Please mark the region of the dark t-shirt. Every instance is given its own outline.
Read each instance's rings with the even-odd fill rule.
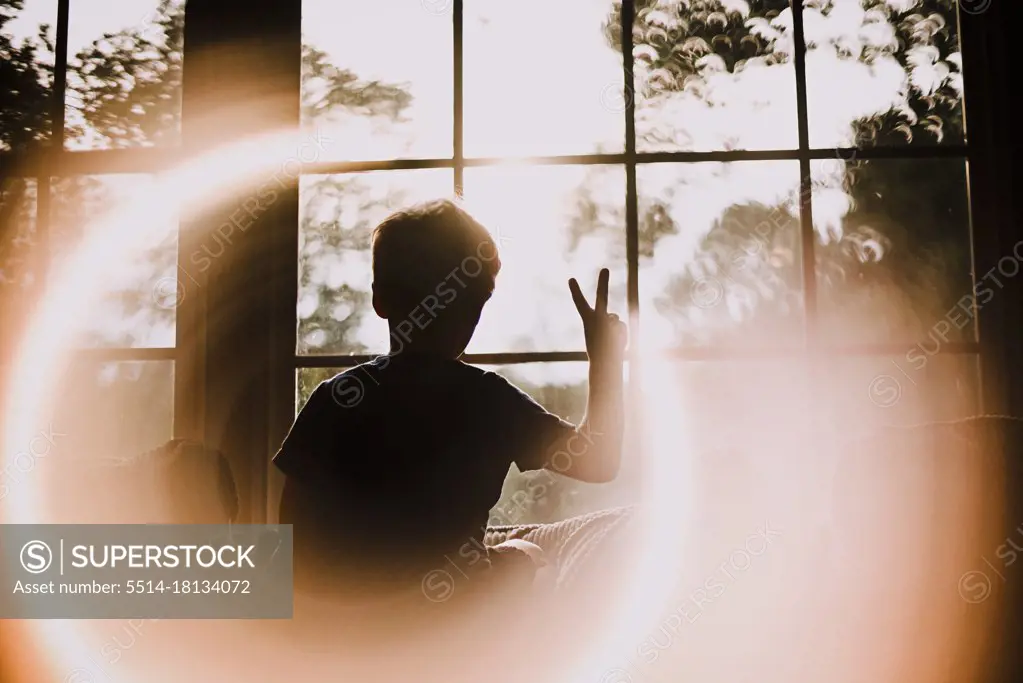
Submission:
[[[511,462],[524,471],[543,468],[549,445],[575,427],[552,414],[498,374],[455,361],[398,355],[381,357],[320,383],[298,416],[273,463],[299,485],[302,495],[282,522],[296,524],[296,555],[300,541],[299,525],[316,517],[321,541],[370,570],[385,568],[411,573],[447,562],[467,562],[479,556],[490,509],[497,503]]]

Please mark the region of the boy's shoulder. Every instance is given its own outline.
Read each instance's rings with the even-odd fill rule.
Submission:
[[[456,359],[437,361],[422,362],[417,359],[384,355],[344,370],[323,381],[320,387],[336,396],[339,392],[344,393],[360,394],[371,387],[395,381],[405,381],[412,378],[441,381],[448,383],[471,383],[478,386],[503,388],[512,385],[498,373],[475,366]]]
[[[448,410],[454,405],[462,406],[461,410],[482,414],[494,411],[503,412],[523,404],[531,404],[532,400],[518,388],[498,373],[456,360],[421,362],[416,359],[403,359],[379,357],[340,372],[319,383],[304,410],[312,416],[336,425],[339,418],[347,424],[374,422],[398,409],[412,411],[407,415],[425,415]]]

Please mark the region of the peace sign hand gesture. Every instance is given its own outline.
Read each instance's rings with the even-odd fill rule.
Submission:
[[[591,361],[622,360],[627,341],[627,326],[616,315],[607,313],[609,270],[605,268],[599,272],[595,304],[591,307],[582,292],[575,278],[569,279],[569,286],[575,305],[583,323],[587,353]]]

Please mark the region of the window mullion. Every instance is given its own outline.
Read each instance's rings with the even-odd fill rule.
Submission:
[[[636,174],[637,159],[636,155],[635,88],[633,45],[632,28],[635,8],[633,0],[623,0],[621,14],[621,35],[623,64],[625,115],[626,214],[626,248],[628,281],[627,286],[627,296],[630,320],[633,328],[637,328],[639,319],[639,303],[638,256],[639,252],[638,235],[638,194]],[[638,329],[634,329],[634,334],[638,333]]]
[[[67,79],[69,16],[70,0],[59,0],[58,6],[53,89],[53,96],[51,113],[53,130],[51,143],[55,161],[63,151],[65,135],[65,110]]]
[[[641,418],[640,410],[642,395],[640,345],[639,269],[638,200],[635,107],[636,95],[635,88],[633,31],[635,11],[635,0],[621,0],[621,37],[623,68],[626,196],[625,206],[626,226],[627,295],[630,341],[626,413],[628,421],[634,428],[627,430],[626,452],[623,459],[627,467],[637,474],[641,474],[642,464],[639,455],[643,450],[642,430],[636,428]]]
[[[34,265],[34,291],[40,296],[44,290],[50,266],[51,238],[51,218],[53,210],[53,197],[52,178],[59,168],[64,146],[65,130],[65,107],[67,72],[68,33],[70,0],[58,0],[57,19],[51,100],[50,104],[51,132],[48,148],[44,151],[42,163],[38,169],[37,186],[37,200]]]
[[[464,0],[454,0],[452,12],[453,30],[453,150],[454,172],[454,191],[457,196],[462,196],[464,184],[464,141],[463,110],[464,106],[463,87],[463,51],[464,47],[463,38]]]
[[[806,49],[803,19],[803,0],[792,0],[791,5],[793,16],[794,59],[796,86],[800,172],[799,209],[801,233],[802,277],[804,300],[804,327],[807,347],[813,352],[818,346],[818,335],[815,238],[812,209],[812,185],[808,117],[808,104],[806,64]]]

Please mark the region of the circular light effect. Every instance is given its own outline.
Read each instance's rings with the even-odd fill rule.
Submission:
[[[7,388],[3,461],[8,466],[43,424],[47,405],[71,356],[70,342],[76,339],[96,301],[104,294],[110,264],[129,262],[163,227],[148,217],[161,213],[181,215],[183,224],[257,185],[260,180],[283,171],[301,146],[292,130],[253,137],[201,155],[157,177],[151,191],[115,208],[86,227],[81,245],[51,278],[10,366],[11,378]],[[594,643],[579,671],[580,681],[603,680],[621,668],[634,646],[648,633],[663,604],[662,588],[671,587],[682,553],[682,543],[662,543],[663,538],[680,539],[678,501],[688,500],[684,434],[678,430],[681,401],[668,369],[652,363],[645,366],[642,435],[646,444],[642,459],[644,489],[643,506],[632,526],[644,551],[636,560],[626,594],[619,598],[624,611],[610,619],[605,642]],[[38,620],[25,627],[48,654],[51,675],[80,671],[80,664],[94,660],[80,624],[64,620]],[[39,482],[26,481],[5,503],[5,522],[20,524],[37,522],[44,498]],[[130,678],[128,666],[104,674],[115,681]],[[224,674],[232,662],[216,662]],[[251,630],[238,626],[238,633]]]
[[[677,585],[688,544],[688,526],[680,528],[679,521],[692,519],[688,506],[692,500],[690,461],[684,454],[690,452],[680,390],[671,361],[643,361],[639,374],[643,392],[638,429],[642,439],[642,505],[635,521],[636,547],[641,549],[630,572],[630,580],[623,586],[616,586],[619,611],[610,618],[605,638],[595,644],[581,666],[577,680],[589,683],[627,683],[645,678],[642,672],[637,672],[634,654],[662,618],[666,600]]]

